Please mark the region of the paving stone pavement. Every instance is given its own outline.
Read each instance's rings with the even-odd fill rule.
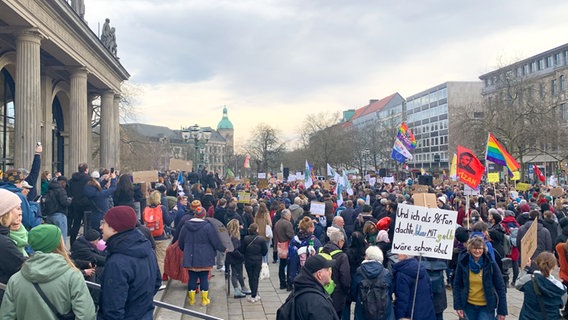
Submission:
[[[223,319],[232,320],[272,320],[276,318],[276,310],[280,307],[287,297],[289,292],[279,289],[278,270],[278,265],[270,262],[270,279],[261,280],[259,284],[259,293],[261,301],[254,303],[250,303],[245,299],[234,299],[232,295],[232,287],[230,298],[226,294],[227,282],[224,277],[224,273],[213,271],[213,276],[210,280],[210,290],[211,304],[205,308],[200,305],[201,296],[197,294],[195,306],[187,306],[187,286],[176,280],[169,281],[166,290],[159,292],[154,298],[174,305],[183,306],[187,308]],[[506,319],[517,319],[522,305],[523,293],[513,288],[508,288],[507,293],[508,315]],[[164,310],[157,309],[153,318],[163,320],[198,319],[190,316],[180,317],[180,314]],[[447,289],[448,307],[444,313],[444,320],[457,320],[458,318],[452,306],[452,290]],[[555,273],[557,277],[557,269]]]

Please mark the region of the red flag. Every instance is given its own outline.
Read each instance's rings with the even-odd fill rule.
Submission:
[[[545,182],[546,178],[545,177],[540,170],[536,164],[534,164],[534,173],[538,178],[541,182]]]
[[[472,188],[477,188],[480,182],[482,177],[485,170],[484,166],[481,163],[475,156],[472,151],[466,148],[462,147],[458,145],[457,150],[457,169],[456,173],[459,179],[465,184]]]

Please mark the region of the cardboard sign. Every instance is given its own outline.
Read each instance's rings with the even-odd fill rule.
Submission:
[[[310,213],[313,215],[325,215],[325,203],[323,202],[311,202],[310,207]]]
[[[414,193],[412,197],[414,201],[414,205],[424,207],[430,208],[434,208],[437,207],[437,203],[436,195],[432,193]]]
[[[193,164],[191,160],[185,161],[187,160],[177,159],[170,159],[169,168],[171,170],[182,171],[191,172],[193,167]]]
[[[374,186],[375,185],[377,180],[376,177],[373,177],[369,179],[369,184],[370,186]]]
[[[487,181],[490,183],[498,183],[500,181],[499,174],[498,172],[494,172],[492,173],[488,173],[487,176]]]
[[[530,189],[531,187],[531,185],[527,183],[518,183],[517,182],[515,190],[516,189],[518,191],[526,191]]]
[[[532,223],[526,233],[521,240],[521,267],[525,266],[536,250],[537,246],[537,234],[538,216]]]
[[[550,195],[551,196],[556,198],[562,196],[564,193],[564,189],[561,187],[557,187],[549,191]]]
[[[443,181],[440,179],[433,179],[433,185],[436,186],[441,185]]]
[[[261,190],[262,189],[268,188],[268,180],[266,179],[259,179],[258,182],[258,186]]]
[[[323,185],[323,189],[328,191],[331,190],[331,186],[330,182],[326,180],[327,181],[324,181]]]
[[[251,198],[250,192],[249,192],[242,191],[238,192],[238,202],[241,203],[250,203],[250,196]]]
[[[132,173],[133,177],[133,183],[140,183],[144,182],[149,183],[158,181],[158,171],[156,170],[151,170],[149,171],[136,171]]]
[[[283,173],[277,173],[277,175],[276,179],[280,181],[283,181],[284,180],[284,176]]]
[[[428,193],[429,187],[425,185],[412,184],[412,191],[415,193]]]
[[[457,216],[457,211],[444,210],[437,208],[427,208],[403,204],[400,204],[397,211],[393,242],[391,251],[395,253],[444,259],[451,260],[453,252],[453,248]]]

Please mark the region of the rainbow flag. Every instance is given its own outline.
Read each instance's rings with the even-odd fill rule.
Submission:
[[[406,123],[402,122],[400,127],[399,128],[397,136],[400,141],[404,144],[406,148],[410,151],[414,150],[417,144],[416,141],[415,137],[406,124]]]
[[[486,159],[496,164],[508,167],[510,173],[514,172],[519,170],[520,166],[519,164],[505,149],[491,133],[489,133],[487,145]]]

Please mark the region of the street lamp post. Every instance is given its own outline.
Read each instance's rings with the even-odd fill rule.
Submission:
[[[193,139],[194,147],[194,172],[196,167],[199,168],[199,148],[202,147],[204,148],[211,136],[211,128],[201,128],[196,124],[186,128],[182,128],[181,133],[182,133],[182,137],[186,143]]]

